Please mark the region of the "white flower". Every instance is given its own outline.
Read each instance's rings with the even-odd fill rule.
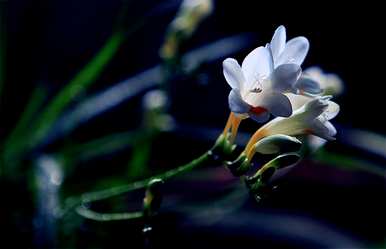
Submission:
[[[223,63],[223,72],[226,80],[232,88],[229,97],[229,104],[231,111],[241,116],[249,116],[259,122],[264,122],[269,119],[270,113],[275,116],[288,117],[292,114],[292,107],[288,97],[283,94],[289,92],[298,93],[302,93],[303,90],[307,91],[310,89],[303,89],[299,90],[302,86],[297,83],[301,75],[301,65],[308,51],[309,45],[308,40],[304,37],[298,37],[293,39],[286,43],[286,36],[284,26],[280,26],[275,32],[273,37],[271,43],[257,48],[247,55],[240,66],[236,60],[232,58],[227,58]],[[318,85],[313,84],[310,88],[315,92],[314,88],[320,89]]]
[[[334,136],[336,133],[336,129],[329,121],[337,115],[339,111],[339,105],[331,101],[330,100],[331,96],[324,96],[322,97],[318,97],[311,100],[295,111],[291,117],[287,118],[278,117],[268,123],[259,129],[261,134],[265,136],[276,134],[283,134],[291,136],[295,136],[307,134],[311,134],[327,140],[335,140]]]
[[[343,82],[339,76],[335,74],[331,73],[325,73],[321,68],[314,66],[309,68],[304,71],[303,75],[305,79],[309,79],[315,81],[319,83],[324,95],[331,95],[335,96],[340,95],[343,91],[344,87]]]
[[[312,100],[314,99],[308,96],[297,95],[290,93],[287,94],[288,99],[289,98],[294,110],[300,109],[303,106]],[[307,143],[311,150],[315,151],[320,148],[326,143],[326,139],[325,139],[311,134],[304,138],[302,138],[307,140]],[[329,101],[332,103],[330,103],[331,105],[330,110],[334,110],[334,109],[339,111],[339,106],[333,102]]]

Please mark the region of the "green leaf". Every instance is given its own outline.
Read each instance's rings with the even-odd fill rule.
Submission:
[[[39,143],[46,135],[53,124],[62,112],[68,105],[72,101],[88,88],[100,75],[105,67],[111,60],[116,53],[123,42],[125,37],[124,33],[120,31],[116,31],[107,41],[104,46],[86,66],[56,95],[43,111],[36,124],[36,132],[32,138],[31,145],[32,147]]]
[[[39,108],[42,106],[45,99],[47,95],[47,93],[45,89],[39,86],[37,86],[33,91],[26,106],[14,128],[6,140],[5,145],[6,150],[13,150],[27,139],[28,133],[31,127],[30,126],[32,120],[37,113]]]

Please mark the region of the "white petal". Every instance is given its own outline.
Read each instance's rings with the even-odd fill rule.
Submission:
[[[273,154],[295,152],[299,150],[302,144],[302,142],[296,138],[291,136],[280,134],[277,134],[265,137],[257,142],[254,146],[255,151],[261,154]]]
[[[259,80],[260,81],[269,76],[273,69],[273,64],[272,57],[269,50],[264,47],[258,47],[248,54],[245,58],[242,63],[242,70],[246,79],[246,88],[249,89],[253,87],[252,84]]]
[[[300,108],[305,104],[312,100],[312,98],[308,96],[301,95],[290,93],[288,93],[284,94],[288,97],[291,103],[293,110],[295,111]]]
[[[228,58],[223,61],[223,73],[226,80],[230,86],[234,89],[241,89],[242,84],[245,82],[245,79],[240,66],[236,60],[232,58]]]
[[[322,69],[318,67],[314,66],[305,70],[304,73],[308,77],[318,82],[319,82],[321,89],[324,90],[324,94],[328,94],[337,95],[341,94],[344,88],[342,79],[337,75],[336,74],[328,73],[324,73]]]
[[[267,112],[263,112],[259,114],[256,114],[252,112],[249,113],[250,118],[251,118],[255,121],[259,123],[263,123],[267,121],[270,117],[270,116],[269,112],[265,111]]]
[[[267,135],[282,134],[286,135],[293,136],[299,135],[304,133],[304,129],[309,125],[304,122],[300,122],[296,117],[295,119],[295,113],[294,115],[288,118],[281,117],[277,117],[264,125],[264,126],[259,129],[263,129],[266,134]]]
[[[318,82],[307,77],[302,77],[296,82],[295,87],[295,88],[302,92],[303,92],[315,95],[322,93],[322,90]]]
[[[285,92],[291,90],[296,82],[299,78],[301,74],[301,69],[299,65],[295,64],[283,64],[279,66],[273,71],[273,72],[271,76],[271,88],[276,91],[283,92]]]
[[[329,131],[329,135],[331,136],[335,136],[337,134],[337,130],[336,129],[331,122],[328,121],[324,123],[324,124]]]
[[[275,116],[285,117],[289,117],[292,113],[292,107],[288,97],[281,93],[275,92],[263,92],[257,96],[259,97],[254,99],[253,106],[257,107],[262,107],[266,109],[272,114]]]
[[[319,119],[315,119],[310,128],[313,134],[324,139],[329,140],[335,140],[335,138],[331,135],[330,126],[328,127],[327,128],[326,123],[322,123]]]
[[[330,120],[337,116],[340,110],[340,106],[334,102],[332,101],[328,101],[328,106],[327,108],[323,114],[326,120]]]
[[[308,143],[312,150],[313,151],[315,151],[322,147],[327,141],[324,139],[314,135],[309,135],[308,138]]]
[[[298,37],[291,39],[286,45],[284,50],[280,55],[276,63],[276,60],[275,62],[275,66],[276,66],[287,63],[292,63],[296,64],[301,65],[305,58],[308,52],[309,48],[309,44],[308,40],[304,37]]]
[[[324,87],[326,94],[331,94],[335,96],[339,95],[343,92],[344,88],[343,80],[337,75],[335,74],[327,74],[326,77],[324,84]]]
[[[304,74],[305,74],[309,77],[313,79],[318,81],[320,80],[320,76],[323,75],[323,71],[320,67],[316,66],[312,66],[310,67],[305,70],[304,69]]]
[[[323,113],[328,107],[328,101],[324,98],[326,97],[317,97],[319,98],[315,98],[310,101],[303,106],[304,110],[304,119],[307,123],[308,122],[315,119]]]
[[[286,30],[284,26],[282,25],[276,29],[271,41],[271,49],[274,61],[279,58],[280,53],[282,53],[285,47],[286,39]]]
[[[249,112],[250,106],[242,100],[241,96],[239,91],[235,89],[232,89],[228,97],[229,106],[231,111],[238,114],[245,114]]]

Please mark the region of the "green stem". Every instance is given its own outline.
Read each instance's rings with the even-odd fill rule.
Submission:
[[[199,157],[184,165],[178,167],[174,169],[168,171],[146,179],[129,184],[112,188],[110,189],[95,192],[87,193],[82,195],[81,199],[83,203],[87,203],[102,200],[131,191],[139,189],[145,188],[151,180],[156,179],[161,179],[165,181],[178,175],[192,170],[208,161],[211,157],[210,156],[211,152],[209,150]]]
[[[67,202],[66,201],[67,206],[63,211],[62,215],[64,215],[69,211],[73,209],[78,207],[79,205],[102,200],[136,190],[146,188],[151,180],[156,179],[161,179],[165,181],[178,175],[192,170],[200,166],[209,161],[212,157],[212,149],[195,159],[188,163],[171,170],[151,177],[143,180],[134,182],[126,185],[119,186],[104,190],[94,192],[86,193],[82,195],[78,198],[69,198]]]
[[[143,212],[135,212],[115,213],[102,213],[96,212],[84,207],[85,206],[79,206],[76,208],[76,212],[81,216],[92,220],[104,222],[103,221],[125,220],[130,220],[139,218],[143,217]]]

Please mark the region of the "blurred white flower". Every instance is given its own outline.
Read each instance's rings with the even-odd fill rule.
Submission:
[[[284,93],[291,92],[298,94],[306,91],[319,92],[320,88],[316,83],[306,87],[297,83],[302,73],[300,66],[304,59],[308,51],[309,45],[308,40],[304,37],[297,37],[286,43],[286,36],[284,26],[280,26],[275,32],[271,42],[264,47],[260,46],[247,55],[240,66],[236,60],[232,58],[225,59],[223,63],[223,72],[226,80],[232,89],[229,96],[229,104],[231,111],[240,116],[245,117],[250,117],[259,122],[266,122],[269,118],[270,114],[281,117],[289,117],[292,113],[292,105],[288,98]]]
[[[212,11],[213,7],[213,1],[211,0],[184,0],[181,4],[181,10],[184,11],[194,11],[198,13],[206,15]]]
[[[329,120],[335,117],[339,111],[339,105],[330,100],[331,96],[324,96],[322,97],[317,97],[311,100],[295,111],[291,117],[287,118],[278,117],[268,123],[259,129],[261,133],[265,136],[276,134],[283,134],[293,136],[308,134],[312,134],[321,138],[328,140],[333,140],[336,133],[336,130]]]
[[[343,82],[339,76],[335,74],[331,73],[326,73],[320,68],[315,66],[313,67],[307,68],[303,73],[304,78],[312,80],[318,82],[322,90],[324,95],[331,95],[335,96],[339,95],[343,92],[344,88]]]
[[[213,0],[183,0],[180,7],[175,19],[171,23],[168,29],[164,44],[162,46],[160,52],[161,57],[165,59],[171,59],[175,57],[178,53],[182,42],[192,36],[195,31],[198,27],[201,22],[212,13],[214,6]]]

